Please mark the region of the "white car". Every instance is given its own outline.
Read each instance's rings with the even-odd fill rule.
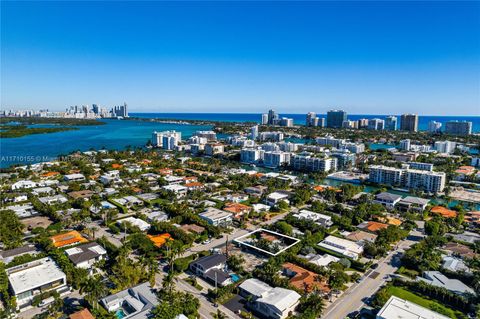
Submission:
[[[50,297],[48,298],[47,298],[43,300],[39,303],[39,307],[43,307],[48,305],[55,301],[54,297]]]

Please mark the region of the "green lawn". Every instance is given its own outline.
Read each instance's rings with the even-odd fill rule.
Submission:
[[[387,290],[389,294],[409,301],[417,304],[424,307],[432,310],[449,317],[455,319],[462,319],[466,317],[460,312],[447,307],[435,301],[424,298],[413,293],[400,287],[388,286]]]

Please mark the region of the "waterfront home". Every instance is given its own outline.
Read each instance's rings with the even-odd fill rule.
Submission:
[[[382,205],[389,209],[393,209],[398,202],[402,199],[402,196],[395,194],[394,194],[387,192],[383,192],[381,193],[376,195],[375,198],[374,203],[377,203]]]

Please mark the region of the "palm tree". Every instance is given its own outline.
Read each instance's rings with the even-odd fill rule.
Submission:
[[[99,229],[95,226],[90,227],[88,229],[90,234],[92,235],[94,241],[95,239],[95,232]]]
[[[80,293],[86,294],[86,299],[95,309],[98,305],[98,300],[107,294],[107,289],[105,285],[100,276],[91,276],[84,280],[80,285]]]

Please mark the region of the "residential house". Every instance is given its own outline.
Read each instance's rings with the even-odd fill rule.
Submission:
[[[372,221],[365,221],[358,225],[357,227],[363,230],[367,230],[370,232],[374,233],[380,231],[380,230],[388,228],[388,225],[383,223]]]
[[[97,262],[106,258],[107,253],[105,249],[100,245],[95,242],[91,242],[85,244],[79,245],[65,250],[66,254],[70,260],[76,267],[86,269],[92,269],[93,265]]]
[[[449,317],[442,315],[427,308],[421,306],[415,303],[402,299],[395,296],[391,296],[389,300],[385,304],[376,315],[376,319],[448,319]]]
[[[396,207],[398,210],[406,212],[406,211],[410,211],[423,212],[426,208],[430,200],[412,196],[408,196],[404,198],[403,198],[397,203]]]
[[[73,313],[69,316],[69,319],[95,319],[88,309],[86,308],[82,309]]]
[[[35,296],[54,290],[61,294],[66,293],[70,291],[66,281],[66,276],[53,260],[48,257],[29,262],[6,269],[6,272],[12,294],[16,299],[17,309],[23,310],[30,305]]]
[[[475,294],[474,290],[466,285],[458,279],[451,279],[447,277],[439,271],[423,271],[423,277],[417,277],[417,281],[422,281],[434,286],[441,287],[446,289],[456,294],[461,294],[459,295],[468,294]]]
[[[330,235],[317,245],[331,251],[335,252],[349,258],[352,258],[353,260],[357,260],[363,252],[363,246],[359,244],[349,240]]]
[[[60,248],[68,246],[75,245],[88,242],[88,240],[81,235],[78,231],[70,231],[68,232],[52,236],[49,238],[52,240],[53,244],[56,248]]]
[[[174,184],[170,184],[162,187],[164,190],[172,192],[176,195],[177,198],[185,196],[187,194],[188,188],[182,185]]]
[[[448,209],[442,206],[435,206],[429,211],[434,214],[439,215],[445,218],[454,218],[457,216],[457,212],[453,210]]]
[[[73,173],[75,174],[70,174],[64,175],[64,180],[68,182],[74,182],[83,181],[85,180],[85,176],[83,174],[77,173]]]
[[[266,197],[266,204],[270,206],[275,206],[281,202],[282,201],[287,202],[285,203],[289,204],[289,199],[288,201],[289,195],[289,193],[287,192],[283,192],[277,191],[270,194]]]
[[[294,215],[297,219],[310,221],[324,227],[329,227],[333,225],[333,222],[331,216],[313,212],[305,209],[301,209],[300,212]]]
[[[305,291],[306,293],[310,293],[314,291],[318,292],[322,294],[327,294],[331,291],[325,279],[323,279],[317,274],[301,267],[292,263],[287,262],[282,265],[283,272],[286,276],[290,278],[289,283],[294,287],[301,291]]]
[[[352,232],[345,236],[346,239],[362,244],[367,242],[374,243],[378,235],[360,230],[357,230]]]
[[[147,231],[151,226],[150,224],[141,219],[133,217],[128,217],[117,221],[117,224],[120,226],[125,223],[129,223],[130,225],[138,227],[141,231]]]
[[[234,216],[234,218],[239,218],[244,215],[249,213],[251,211],[252,207],[243,204],[230,202],[232,203],[226,203],[226,204],[223,208],[223,210],[233,214]]]
[[[326,267],[331,263],[337,262],[341,259],[340,258],[327,254],[322,255],[314,254],[310,254],[303,256],[298,256],[305,259],[306,259],[311,263],[317,265],[317,266]]]
[[[395,194],[394,194],[387,192],[383,192],[381,193],[376,195],[375,198],[374,203],[377,203],[382,205],[389,209],[393,209],[398,202],[402,199],[402,196]]]
[[[229,274],[224,271],[226,267],[226,256],[222,254],[215,254],[211,255],[202,257],[191,263],[189,267],[192,272],[196,275],[201,277],[220,286],[225,286],[234,283],[229,275]]]
[[[158,298],[148,282],[146,282],[106,297],[100,300],[100,304],[109,312],[114,312],[118,318],[127,319],[145,319],[150,318],[151,312],[152,309],[159,304]]]
[[[88,309],[86,308],[85,308],[81,310],[73,313],[69,316],[69,319],[95,319]]]
[[[232,214],[228,212],[212,207],[208,207],[204,212],[199,214],[199,218],[200,217],[205,220],[210,224],[216,226],[228,226],[232,221]]]
[[[240,291],[240,295],[246,298],[251,295],[254,298],[250,304],[250,306],[254,312],[260,313],[262,317],[267,318],[282,319],[288,317],[295,309],[298,304],[301,297],[296,291],[278,287],[273,288],[263,282],[253,278],[251,278],[246,280],[238,287]]]
[[[8,264],[9,263],[16,257],[22,256],[27,254],[31,255],[35,255],[39,254],[39,252],[35,246],[31,244],[20,247],[3,251],[0,251],[0,259],[4,264]]]

